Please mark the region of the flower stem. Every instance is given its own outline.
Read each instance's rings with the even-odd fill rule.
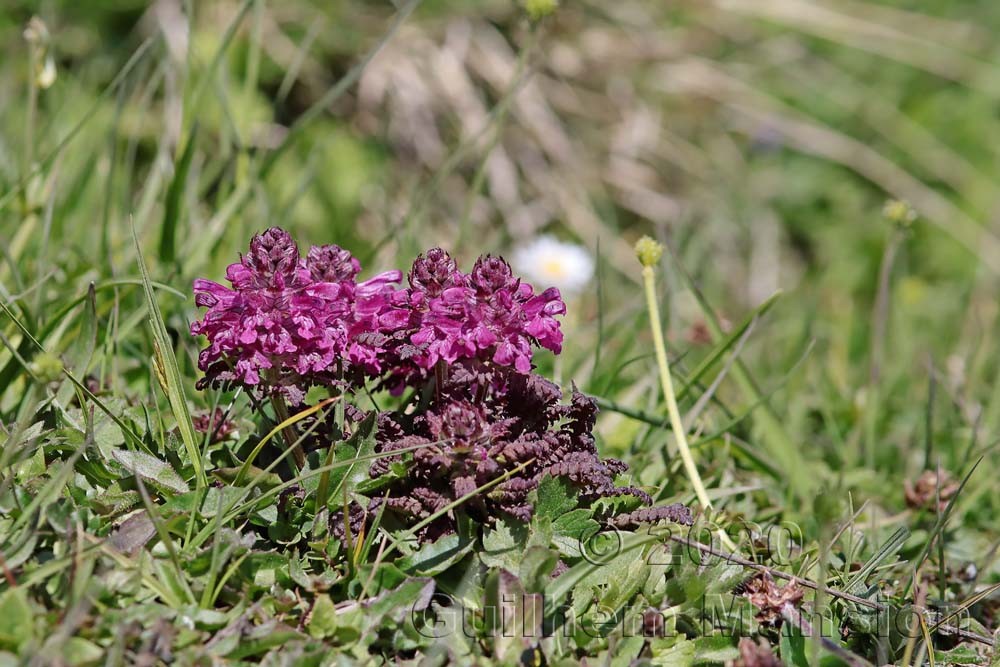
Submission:
[[[34,140],[35,120],[37,109],[38,88],[37,83],[37,69],[40,50],[35,39],[28,39],[28,64],[29,68],[28,83],[28,99],[26,107],[25,128],[24,160],[22,177],[27,177],[31,172],[34,160]]]
[[[667,407],[672,429],[680,455],[688,477],[694,489],[699,502],[706,512],[712,509],[712,505],[693,458],[684,427],[673,386],[661,326],[658,304],[656,296],[654,262],[645,262],[642,271],[643,281],[661,384]],[[723,528],[719,527],[717,533],[722,545],[731,551],[738,550]]]
[[[672,383],[661,327],[661,323],[655,289],[655,273],[652,266],[644,266],[642,270],[643,281],[661,384],[667,406],[672,429],[685,470],[700,503],[706,510],[713,508],[694,461],[687,439]]]

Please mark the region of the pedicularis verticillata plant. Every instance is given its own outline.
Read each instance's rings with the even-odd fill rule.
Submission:
[[[479,258],[470,273],[461,272],[448,253],[435,247],[415,259],[403,285],[403,273],[395,269],[359,282],[360,262],[337,245],[312,247],[303,259],[296,243],[286,231],[274,227],[252,239],[247,254],[226,269],[231,288],[201,278],[194,283],[197,305],[208,308],[203,319],[191,325],[191,332],[209,339],[199,357],[200,387],[246,388],[257,406],[270,399],[279,418],[286,416],[287,406],[303,406],[310,387],[323,386],[352,404],[336,431],[343,436],[362,420],[353,398],[362,389],[385,389],[398,396],[411,392],[397,410],[381,412],[375,421],[375,452],[386,455],[370,465],[369,475],[380,482],[371,500],[354,495],[346,513],[332,518],[333,532],[358,534],[383,509],[404,524],[425,523],[421,536],[432,537],[455,529],[455,512],[441,512],[464,498],[460,512],[484,524],[504,515],[527,522],[532,516],[531,493],[546,475],[563,481],[586,506],[601,498],[618,498],[622,502],[608,503],[607,520],[621,526],[627,512],[652,502],[645,490],[615,483],[628,466],[618,460],[600,460],[592,433],[596,414],[595,402],[574,389],[568,402],[556,385],[533,372],[532,355],[539,346],[559,354],[564,338],[557,318],[567,311],[557,288],[539,292],[513,274],[505,259],[487,255]],[[684,508],[674,506],[643,511],[643,519],[690,520]]]

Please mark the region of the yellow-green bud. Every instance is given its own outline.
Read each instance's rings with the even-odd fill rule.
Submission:
[[[885,219],[896,224],[903,226],[908,226],[916,220],[917,214],[908,202],[901,200],[890,199],[885,203],[882,213]]]
[[[522,0],[523,7],[529,16],[533,21],[538,21],[554,13],[558,7],[559,0]]]
[[[656,265],[662,257],[664,246],[649,236],[644,236],[635,244],[635,252],[641,264],[645,267],[652,267]]]
[[[30,365],[31,371],[41,382],[48,383],[56,381],[60,379],[64,368],[61,360],[54,355],[47,353],[42,353],[37,355]]]

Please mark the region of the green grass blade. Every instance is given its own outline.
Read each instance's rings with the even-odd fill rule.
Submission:
[[[183,594],[189,603],[195,603],[195,597],[190,587],[176,548],[160,514],[147,489],[140,475],[136,475],[135,480],[148,516],[153,525],[159,539],[167,551],[173,570],[174,578],[180,583]]]
[[[240,486],[245,480],[247,473],[252,465],[257,456],[267,444],[278,434],[309,416],[323,409],[338,398],[329,398],[314,406],[309,407],[287,418],[277,425],[263,438],[257,444],[240,467],[233,482],[235,486]]]
[[[857,593],[859,589],[863,588],[864,583],[875,570],[900,550],[910,535],[910,531],[904,526],[896,530],[889,538],[861,567],[846,584],[845,591],[852,593]]]
[[[185,148],[177,165],[174,176],[168,188],[164,208],[164,215],[159,246],[159,259],[164,263],[174,262],[176,249],[176,235],[181,216],[181,199],[186,183],[195,149],[198,127],[196,123],[192,129]]]
[[[45,340],[59,325],[64,317],[74,310],[76,306],[88,298],[89,288],[87,293],[73,298],[60,307],[55,313],[41,328],[34,340],[25,337],[16,349],[16,354],[0,371],[0,390],[10,386],[17,374],[20,364],[17,355],[28,361],[34,356],[34,351],[43,351],[40,341]],[[143,281],[135,279],[121,279],[106,281],[96,284],[94,290],[98,292],[126,285],[143,285]],[[156,289],[169,292],[183,299],[188,298],[185,294],[163,283],[153,282],[152,284]],[[14,315],[7,311],[12,320]]]
[[[802,474],[805,469],[805,462],[799,447],[795,444],[768,400],[762,400],[763,393],[746,366],[741,360],[737,359],[732,370],[732,376],[743,393],[749,400],[762,402],[762,409],[756,412],[756,420],[761,430],[762,442],[766,447],[771,458],[779,464],[792,491],[796,496],[807,497],[820,478],[819,475]],[[682,264],[679,257],[670,244],[665,244],[672,259],[672,264],[683,277],[702,310],[708,327],[714,339],[722,339],[723,335],[718,317],[691,275]]]
[[[145,263],[134,224],[130,224],[135,247],[137,260],[141,273],[154,343],[154,370],[159,374],[162,381],[183,442],[194,468],[197,488],[202,488],[208,484],[190,413],[173,347],[157,302],[147,267]]]
[[[731,348],[737,344],[743,334],[755,320],[759,320],[769,311],[782,295],[780,290],[773,294],[750,313],[744,319],[738,326],[732,329],[695,368],[688,376],[685,383],[678,391],[678,401],[683,400],[697,384],[704,374],[714,366]]]

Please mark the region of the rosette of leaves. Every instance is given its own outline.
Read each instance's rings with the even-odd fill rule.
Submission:
[[[375,514],[384,513],[383,520],[407,526],[421,525],[417,537],[424,542],[454,532],[459,516],[465,516],[477,523],[492,526],[499,517],[527,524],[535,513],[538,486],[547,478],[555,479],[572,493],[574,507],[589,508],[596,524],[627,529],[636,523],[663,520],[690,521],[690,514],[684,507],[650,508],[653,500],[645,490],[619,481],[628,468],[621,460],[600,458],[592,432],[598,412],[594,401],[574,389],[566,401],[557,385],[536,374],[517,372],[476,361],[451,366],[436,399],[416,411],[385,412],[379,415],[374,452],[389,455],[376,460],[369,468],[371,499],[355,498],[348,507],[346,523],[342,512],[333,517],[332,528],[336,535],[359,534]]]

